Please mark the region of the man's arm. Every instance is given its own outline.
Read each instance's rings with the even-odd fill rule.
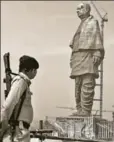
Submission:
[[[1,118],[2,122],[3,122],[7,123],[10,118],[13,111],[21,96],[25,90],[27,85],[25,81],[22,79],[18,79],[20,80],[17,80],[12,84],[11,89],[8,95],[8,96],[5,101],[2,107],[1,112]]]

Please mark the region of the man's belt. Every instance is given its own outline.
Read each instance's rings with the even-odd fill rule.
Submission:
[[[19,126],[20,124],[20,122],[21,122],[24,128],[29,129],[30,125],[30,124],[24,121],[18,121],[16,122],[16,126]]]
[[[23,123],[24,128],[29,129],[30,125],[30,124],[24,121],[22,121]]]

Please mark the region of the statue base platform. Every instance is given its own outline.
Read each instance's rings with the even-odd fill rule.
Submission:
[[[65,133],[64,137],[63,134],[62,135],[63,137],[72,138],[76,139],[77,138],[82,138],[94,140],[112,140],[114,136],[113,135],[114,131],[113,133],[114,127],[114,122],[106,120],[107,119],[103,119],[93,116],[86,117],[82,116],[71,116],[67,117],[56,117],[54,124],[53,122],[54,126],[58,126],[57,125],[59,126],[58,133],[56,130],[56,134],[61,137],[61,131],[62,129]],[[47,122],[49,120],[51,123],[51,119],[50,121],[48,116]]]

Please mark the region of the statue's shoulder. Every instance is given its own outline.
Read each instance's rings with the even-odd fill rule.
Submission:
[[[91,21],[95,23],[99,22],[98,21],[94,16],[90,16],[90,21]]]
[[[90,16],[89,19],[89,24],[92,26],[94,26],[98,24],[98,20],[93,16]]]

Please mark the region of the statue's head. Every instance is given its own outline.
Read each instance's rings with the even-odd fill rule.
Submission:
[[[77,10],[77,14],[80,19],[83,19],[89,16],[90,14],[91,8],[89,4],[85,3],[82,3],[78,5]]]

